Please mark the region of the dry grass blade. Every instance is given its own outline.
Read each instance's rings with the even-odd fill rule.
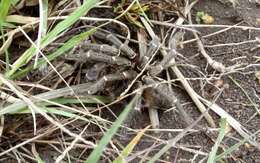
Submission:
[[[36,45],[36,49],[40,49],[42,38],[43,37],[46,35],[47,31],[47,27],[48,13],[48,0],[39,0],[39,12],[40,14],[39,18],[40,20],[39,25],[37,38]],[[38,66],[37,65],[38,60],[39,56],[39,52],[37,51],[35,55],[35,58],[34,67]]]
[[[35,112],[39,113],[49,121],[56,126],[57,126],[62,130],[71,136],[76,138],[79,137],[79,140],[83,141],[85,144],[90,145],[94,147],[95,147],[95,144],[86,140],[78,135],[75,134],[70,131],[61,124],[60,123],[56,121],[42,110],[42,109],[35,105],[30,99],[26,97],[20,92],[7,80],[1,75],[0,76],[0,80],[9,87],[12,91],[16,93],[16,95],[22,99],[28,106],[31,110],[32,111],[32,115],[35,116]],[[36,121],[34,118],[34,127],[36,133]]]
[[[38,103],[45,100],[50,100],[65,96],[71,95],[72,93],[73,92],[77,94],[86,93],[92,85],[91,83],[86,83],[84,84],[83,84],[72,86],[69,88],[67,87],[51,91],[37,95],[30,97],[32,98],[31,100],[35,102],[33,103]],[[16,102],[1,109],[0,111],[0,115],[8,114],[10,113],[12,114],[18,112],[25,107],[26,107],[26,103],[23,101],[16,101]],[[100,102],[98,101],[100,100],[96,99],[97,102]]]
[[[5,41],[4,43],[0,48],[0,55],[6,52],[6,51],[10,46],[13,40],[14,33],[12,32],[10,33],[9,33],[8,37]]]
[[[35,113],[36,109],[35,111],[34,107],[32,107],[31,102],[17,89],[15,87],[11,82],[4,78],[2,74],[0,74],[0,81],[6,85],[21,99],[26,103],[31,111],[31,112],[33,119],[34,131],[34,135],[36,135],[36,118]]]
[[[29,24],[39,21],[39,18],[35,17],[26,16],[18,15],[8,15],[6,18],[6,22],[12,23],[23,24]]]
[[[218,137],[213,147],[212,148],[211,153],[210,151],[207,163],[214,163],[214,159],[215,159],[218,148],[221,142],[225,135],[227,128],[228,124],[227,126],[226,119],[221,119],[220,124],[220,129]]]
[[[132,151],[137,144],[140,140],[142,136],[143,136],[145,132],[150,126],[147,126],[147,127],[143,129],[139,132],[137,134],[130,142],[123,150],[121,154],[112,162],[115,163],[121,163],[125,162],[127,157]]]
[[[137,98],[137,96],[136,95],[128,105],[127,105],[118,118],[113,124],[111,127],[105,134],[100,141],[96,148],[92,152],[88,158],[85,162],[86,163],[93,163],[98,162],[98,161],[100,158],[103,151],[103,150],[106,146],[111,140],[113,136],[116,132],[120,126],[127,117],[127,116],[131,109],[133,109],[134,106],[136,102]]]
[[[50,32],[43,38],[42,37],[41,48],[42,48],[46,47],[49,43],[53,42],[57,38],[59,34],[68,28],[73,24],[83,15],[93,7],[97,4],[98,1],[96,0],[87,0],[89,1],[85,1],[85,2],[81,7],[76,10],[70,15],[68,19],[62,21],[56,25],[54,29]],[[21,57],[14,62],[12,69],[5,74],[6,77],[9,78],[23,65],[29,62],[30,60],[33,56],[36,51],[36,48],[33,46],[27,50]]]
[[[63,159],[66,155],[74,146],[79,140],[79,137],[75,138],[72,142],[63,152],[60,156],[59,155],[55,162],[56,163],[62,162]],[[86,125],[79,135],[80,136],[84,135],[83,134],[86,130],[88,126],[89,125]]]
[[[240,135],[251,143],[251,144],[260,149],[260,144],[254,140],[255,139],[250,137],[251,133],[247,130],[236,120],[223,109],[216,104],[209,101],[205,99],[198,95],[197,96],[198,98],[213,111],[217,114],[222,118],[225,118],[230,126],[236,130]]]
[[[19,101],[19,99],[17,99],[17,98],[6,93],[2,91],[0,91],[0,98],[9,103],[14,103]]]
[[[4,115],[0,115],[0,136],[2,136],[4,127]]]
[[[254,108],[256,111],[258,115],[260,115],[260,111],[256,103],[254,102],[253,101],[250,97],[249,95],[241,85],[235,80],[230,76],[229,77],[235,85],[239,87],[245,95],[250,102],[254,107]]]
[[[34,142],[32,145],[32,149],[31,149],[34,156],[37,161],[37,163],[44,163],[44,162],[39,155],[39,154],[36,149],[35,144]]]
[[[0,28],[2,31],[2,26],[8,13],[9,9],[11,5],[11,1],[5,0],[4,2],[4,0],[0,2],[0,10],[1,8],[0,13]]]

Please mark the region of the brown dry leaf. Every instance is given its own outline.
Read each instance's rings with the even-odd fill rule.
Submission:
[[[259,85],[260,83],[260,71],[257,71],[255,74],[255,76],[258,80]]]

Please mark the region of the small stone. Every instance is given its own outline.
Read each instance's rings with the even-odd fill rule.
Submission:
[[[257,71],[255,74],[255,76],[258,80],[259,85],[260,83],[260,71]]]

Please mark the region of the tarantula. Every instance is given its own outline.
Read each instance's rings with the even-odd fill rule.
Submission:
[[[140,94],[143,95],[143,100],[146,105],[147,106],[154,109],[167,109],[175,105],[181,111],[183,111],[180,104],[177,99],[173,92],[169,90],[167,85],[161,84],[157,86],[158,80],[157,82],[154,77],[161,73],[165,69],[172,65],[171,60],[175,54],[171,53],[164,56],[161,61],[149,64],[160,47],[160,40],[156,37],[152,39],[148,45],[147,52],[143,55],[138,54],[127,45],[122,42],[113,34],[107,31],[102,30],[98,30],[93,36],[97,38],[105,41],[111,44],[99,44],[85,43],[79,46],[79,51],[76,53],[71,53],[65,56],[65,59],[71,61],[75,61],[83,63],[88,63],[95,62],[96,64],[86,71],[86,78],[94,84],[89,88],[87,92],[92,95],[104,91],[108,85],[116,81],[129,80],[136,78],[141,71],[145,72],[138,79],[140,85],[157,85],[146,89]],[[115,72],[104,75],[100,75],[99,72],[106,69],[106,66],[99,63],[105,63],[108,65],[113,65],[113,70]],[[123,90],[117,87],[116,90],[120,90],[120,94]],[[156,128],[160,126],[158,126],[152,126]],[[186,123],[192,123],[190,121]]]

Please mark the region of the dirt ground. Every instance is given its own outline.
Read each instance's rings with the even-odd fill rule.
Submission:
[[[216,102],[249,130],[253,133],[260,129],[260,119],[259,115],[255,115],[256,111],[245,94],[229,77],[237,81],[257,106],[259,108],[260,101],[259,97],[260,93],[260,86],[255,76],[255,72],[260,70],[260,66],[252,66],[239,72],[221,76],[220,80],[224,81],[225,88]],[[239,45],[230,46],[210,47],[211,45],[233,43],[246,41],[260,36],[260,31],[256,32],[251,30],[232,29],[215,36],[203,39],[203,43],[209,46],[207,49],[208,54],[218,61],[222,62],[226,66],[234,65],[239,63],[249,65],[256,62],[254,56],[260,56],[260,48],[250,51],[258,44],[247,43]],[[191,14],[195,17],[196,11],[204,11],[213,16],[215,20],[214,24],[220,24],[233,25],[242,21],[244,22],[240,25],[260,27],[259,21],[260,13],[259,7],[252,5],[248,2],[239,0],[240,4],[236,9],[231,5],[211,0],[200,1],[193,9]],[[209,152],[214,143],[203,131],[196,133],[191,133],[179,142],[179,146],[188,147],[201,151]],[[246,143],[233,153],[225,162],[234,162],[253,163],[260,162],[260,151]],[[183,49],[180,50],[184,56],[188,58],[188,64],[196,65],[199,70],[208,75],[213,73],[212,69],[208,67],[205,60],[198,53],[198,49],[195,43],[185,44]],[[183,150],[177,147],[172,149],[161,159],[167,162],[200,162],[201,156],[188,151]],[[184,128],[185,126],[183,121],[175,111],[160,114],[160,128],[165,129],[169,129]],[[178,96],[185,108],[194,119],[200,114],[192,103],[190,97],[180,88],[176,89]],[[192,81],[190,82],[194,89],[208,99],[213,99],[212,95],[213,86],[205,82]],[[235,143],[234,138],[240,138],[233,130],[224,141],[224,148],[229,147]],[[186,77],[198,77],[198,73],[186,67],[181,69]],[[202,36],[220,30],[216,28],[202,28],[198,29]],[[145,122],[142,118],[138,118],[138,122],[136,122],[134,128],[141,128],[150,123],[147,117]],[[167,132],[163,132],[156,135],[160,138],[166,140],[176,135],[176,133]],[[139,151],[146,149],[149,143],[145,142],[137,147]],[[150,153],[151,157],[161,147],[157,147]],[[220,118],[212,112],[211,113],[217,122]],[[185,34],[185,40],[191,39],[191,35]],[[259,134],[255,137],[259,142],[260,136]],[[220,79],[211,81],[213,84]],[[206,122],[201,122],[201,124],[206,124]],[[143,117],[149,115],[141,115]]]
[[[256,108],[260,109],[260,83],[256,78],[255,73],[260,70],[259,59],[258,62],[256,56],[260,57],[260,48],[255,48],[260,42],[246,42],[260,37],[260,30],[233,28],[211,37],[203,38],[203,42],[209,55],[214,59],[222,63],[227,66],[238,64],[243,64],[243,69],[233,73],[220,75],[218,79],[214,78],[209,81],[203,80],[191,80],[189,81],[194,90],[207,99],[214,100],[216,96],[216,103],[220,106],[252,133],[260,130],[260,115],[256,113]],[[234,8],[231,4],[214,0],[204,0],[198,2],[191,11],[194,24],[197,11],[203,11],[214,17],[214,24],[219,25],[233,25],[239,23],[240,26],[248,26],[260,28],[260,7],[245,0],[239,0],[239,4]],[[158,162],[176,162],[180,163],[199,162],[206,162],[203,158],[210,152],[218,133],[216,131],[206,131],[207,122],[203,120],[198,123],[206,128],[204,130],[190,132],[158,160]],[[146,135],[136,147],[132,155],[142,156],[146,154],[146,158],[150,158],[162,148],[163,144],[159,145],[158,141],[167,140],[175,136],[180,132],[173,132],[166,129],[184,129],[187,126],[174,108],[171,111],[159,111],[160,129],[165,129],[157,133],[149,132],[150,137]],[[207,64],[205,59],[200,54],[196,42],[185,43],[185,41],[192,39],[193,35],[187,31],[184,36],[184,45],[177,50],[187,59],[178,58],[176,63],[184,63],[192,65],[197,67],[179,66],[185,77],[190,78],[206,78],[202,74],[210,76],[216,72]],[[10,124],[18,123],[14,126],[10,125],[7,131],[14,131],[17,133],[4,133],[2,140],[9,140],[0,142],[0,147],[10,147],[21,141],[32,136],[33,132],[30,116],[16,116],[18,117],[8,119]],[[260,150],[247,143],[241,146],[225,159],[224,162],[233,163],[237,162],[246,163],[260,163]],[[196,120],[201,114],[191,100],[179,82],[176,81],[174,90],[188,114]],[[124,125],[136,129],[141,129],[150,124],[148,113],[145,110],[140,113],[135,115],[134,119],[128,120]],[[35,141],[41,157],[45,159],[46,163],[52,163],[58,155],[47,143]],[[226,149],[237,143],[242,138],[233,130],[224,137],[221,148]],[[114,139],[115,143],[125,145],[133,138],[136,133],[129,131],[122,131]],[[98,131],[96,126],[92,126],[92,130],[87,131],[88,140],[97,142],[102,136],[102,132]],[[202,36],[218,31],[221,28],[196,28]],[[70,151],[70,155],[76,158],[86,149],[79,147]],[[120,109],[124,106],[125,100],[111,108],[118,116]],[[61,141],[64,135],[58,132],[48,134],[48,140],[58,137]],[[112,121],[114,119],[111,113],[107,111],[100,116],[107,118]],[[147,162],[147,160],[142,160],[142,157],[137,157],[129,162]],[[48,126],[46,120],[39,120],[37,126]],[[214,113],[210,111],[216,123],[219,123],[219,117]],[[220,82],[220,86],[223,91],[219,94],[215,86]],[[254,138],[260,143],[260,133]],[[110,162],[108,157],[99,162]],[[106,156],[111,156],[113,153],[106,152]],[[75,124],[75,126],[82,127],[84,124]],[[161,26],[155,26],[158,30]],[[147,152],[140,154],[142,150]],[[29,145],[24,147],[30,149]],[[235,85],[235,81],[240,85]],[[9,162],[14,162],[12,158]],[[230,44],[232,43],[241,43],[239,44]],[[66,147],[60,147],[61,150]]]

